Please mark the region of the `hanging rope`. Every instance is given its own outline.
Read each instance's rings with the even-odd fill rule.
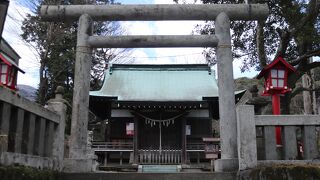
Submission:
[[[176,119],[184,115],[186,113],[184,112],[178,115],[171,118],[165,119],[161,120],[163,119],[156,119],[150,118],[146,116],[144,116],[144,115],[137,112],[134,113],[140,116],[145,119],[145,123],[151,125],[151,127],[155,126],[157,123],[167,127],[172,124],[174,124],[175,119]]]

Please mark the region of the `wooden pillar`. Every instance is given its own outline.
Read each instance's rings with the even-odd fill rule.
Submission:
[[[197,164],[200,164],[200,152],[197,152]]]
[[[123,163],[123,152],[121,150],[120,155],[120,165],[124,164]]]
[[[107,166],[108,162],[108,153],[106,151],[104,154],[104,166]]]
[[[182,150],[181,163],[184,164],[186,163],[186,118],[184,117],[180,120],[182,121],[181,126],[182,126],[181,137],[182,142],[181,144]]]
[[[139,144],[138,139],[138,119],[136,116],[134,119],[134,130],[133,145],[133,150],[134,158],[133,162],[134,164],[138,164],[138,142]]]

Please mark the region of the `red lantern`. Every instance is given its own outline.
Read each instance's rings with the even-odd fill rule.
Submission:
[[[17,74],[18,70],[23,73],[25,72],[20,69],[19,69],[15,62],[9,58],[9,57],[2,53],[0,53],[0,84],[4,85],[14,90],[16,89],[16,84]]]
[[[272,63],[267,66],[261,71],[257,77],[259,79],[263,77],[265,78],[265,88],[262,95],[265,96],[269,96],[275,94],[284,94],[291,91],[287,84],[288,78],[291,72],[292,73],[296,71],[295,68],[288,63],[280,56],[279,55]]]
[[[267,66],[261,71],[257,77],[259,79],[263,77],[264,77],[265,80],[264,89],[262,96],[272,96],[272,100],[273,114],[276,115],[280,115],[280,95],[284,95],[286,93],[291,91],[292,89],[288,87],[288,76],[292,73],[296,72],[295,68],[292,66],[287,62],[280,56],[278,56],[272,63]],[[281,128],[277,126],[276,130],[276,134],[277,144],[280,145],[281,143]]]

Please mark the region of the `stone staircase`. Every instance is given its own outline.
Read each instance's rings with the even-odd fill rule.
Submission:
[[[138,172],[147,173],[176,173],[181,171],[181,165],[139,165],[138,170]]]
[[[136,173],[65,173],[60,175],[57,180],[89,180],[87,179],[94,180],[236,180],[237,177],[236,172],[213,173],[158,173],[138,173],[134,172]]]

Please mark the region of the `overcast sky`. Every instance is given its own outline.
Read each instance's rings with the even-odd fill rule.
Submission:
[[[9,10],[4,29],[3,36],[21,57],[19,66],[27,73],[23,74],[19,73],[18,84],[23,84],[30,85],[37,88],[39,81],[39,61],[34,48],[22,41],[19,36],[22,32],[20,28],[25,15],[32,12],[25,6],[26,4],[25,0],[10,0]],[[130,56],[135,58],[135,63],[156,64],[193,63],[205,63],[205,60],[202,54],[203,48],[154,48],[144,49],[140,48],[138,49],[134,49],[130,55]],[[121,22],[129,35],[190,35],[196,24],[201,24],[201,21],[159,21],[155,22]],[[121,0],[121,4],[173,4],[173,0]],[[245,73],[240,73],[240,68],[241,62],[234,61],[234,74],[236,78],[245,76],[252,77],[258,73],[253,71]],[[195,0],[186,0],[191,3]]]

